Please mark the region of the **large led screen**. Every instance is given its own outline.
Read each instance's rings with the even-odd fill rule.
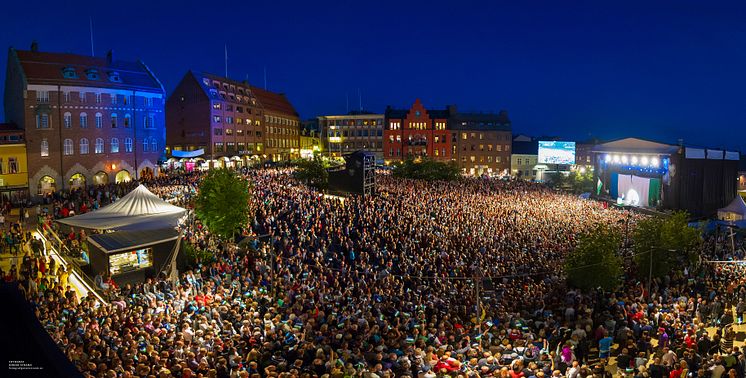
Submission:
[[[538,163],[545,164],[553,164],[570,165],[575,164],[575,142],[557,141],[538,141]]]

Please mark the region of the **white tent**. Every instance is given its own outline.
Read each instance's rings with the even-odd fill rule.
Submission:
[[[746,204],[743,199],[740,195],[736,195],[729,205],[725,207],[718,210],[718,217],[720,220],[735,221],[746,219]]]
[[[138,187],[117,201],[92,212],[58,220],[58,222],[75,227],[103,230],[135,230],[158,229],[176,226],[179,220],[185,213],[186,209],[172,205],[153,194],[143,184]]]

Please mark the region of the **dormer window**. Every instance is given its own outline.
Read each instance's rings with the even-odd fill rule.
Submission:
[[[109,71],[108,74],[109,80],[112,82],[120,83],[121,82],[121,78],[118,72],[114,71]]]
[[[97,80],[99,79],[99,75],[97,70],[95,69],[89,69],[85,71],[88,80]]]
[[[63,68],[62,73],[64,78],[69,79],[77,79],[78,77],[77,73],[73,67],[67,67]]]

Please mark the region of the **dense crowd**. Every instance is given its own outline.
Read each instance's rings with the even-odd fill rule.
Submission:
[[[85,375],[100,377],[272,377],[405,377],[443,376],[524,378],[605,376],[612,373],[635,378],[744,377],[746,355],[732,345],[736,336],[731,324],[741,321],[746,310],[746,287],[740,265],[687,267],[653,283],[650,296],[632,277],[616,292],[574,290],[565,287],[561,263],[580,233],[598,224],[631,229],[640,216],[526,182],[478,179],[433,183],[379,177],[379,194],[369,198],[353,196],[343,199],[325,196],[295,181],[288,170],[248,170],[253,192],[253,220],[244,235],[261,240],[240,246],[217,239],[192,216],[184,225],[184,241],[197,251],[210,251],[173,283],[161,275],[135,285],[106,286],[111,303],[99,306],[91,297],[79,299],[61,276],[68,274],[45,263],[30,264],[24,287],[39,317],[59,346]],[[196,192],[199,173],[155,178],[147,185],[152,192],[184,206]],[[61,205],[79,211],[82,201],[69,197]],[[91,192],[79,198],[103,201]]]

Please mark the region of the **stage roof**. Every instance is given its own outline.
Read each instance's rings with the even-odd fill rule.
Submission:
[[[675,154],[678,150],[679,146],[666,144],[642,139],[636,138],[624,138],[596,145],[593,147],[592,152],[602,152],[633,153],[656,154]]]
[[[82,228],[104,230],[115,230],[119,231],[126,230],[149,230],[175,227],[179,219],[185,214],[186,209],[172,205],[153,194],[143,185],[139,185],[138,187],[117,201],[98,210],[68,218],[57,220],[60,223]]]
[[[90,235],[88,240],[96,246],[108,254],[138,249],[147,247],[164,242],[174,240],[179,238],[179,232],[172,228],[141,231],[124,231],[109,233]]]

